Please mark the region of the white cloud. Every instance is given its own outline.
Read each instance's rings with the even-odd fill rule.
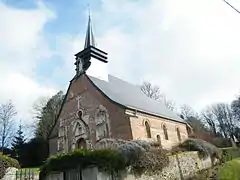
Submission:
[[[37,61],[40,61],[45,58],[51,56],[51,52],[48,48],[48,45],[43,36],[43,27],[49,20],[55,17],[54,13],[47,9],[43,4],[39,3],[37,8],[33,10],[21,10],[10,7],[0,2],[0,13],[1,11],[0,21],[1,26],[0,41],[0,103],[3,103],[10,99],[12,100],[15,105],[18,112],[18,118],[31,123],[32,119],[30,110],[34,101],[40,96],[44,96],[51,95],[56,92],[54,88],[45,86],[38,83],[35,79],[35,69]]]
[[[237,94],[240,87],[240,83],[236,80],[240,75],[238,68],[240,64],[240,54],[238,49],[238,45],[240,41],[240,26],[239,15],[222,1],[214,0],[185,0],[181,1],[173,0],[152,0],[142,6],[136,3],[133,6],[133,1],[121,1],[121,5],[114,1],[104,0],[101,11],[96,14],[95,27],[100,30],[107,29],[101,38],[95,37],[99,40],[99,48],[103,47],[109,54],[109,70],[111,73],[129,80],[134,83],[138,83],[147,78],[159,85],[167,94],[179,103],[187,103],[199,109],[209,103],[222,101],[229,102]],[[116,17],[121,17],[120,23],[114,27],[111,20]],[[109,18],[109,6],[116,7]],[[105,26],[101,26],[100,18],[103,21]],[[122,27],[129,25],[128,31]],[[240,7],[240,3],[235,3],[236,7]],[[133,24],[135,26],[130,26],[129,21]]]
[[[176,0],[165,0],[133,1],[124,0],[120,1],[102,0],[101,8],[92,12],[95,37],[99,48],[109,53],[108,71],[112,74],[137,84],[146,79],[159,85],[165,93],[179,104],[187,103],[199,111],[204,106],[210,103],[223,101],[224,102],[230,102],[239,91],[240,83],[237,79],[240,75],[238,68],[240,65],[240,54],[238,50],[240,39],[240,26],[239,15],[222,1],[216,0],[184,0],[180,1]],[[64,57],[65,65],[55,72],[56,78],[62,72],[66,72],[65,76],[71,77],[74,73],[74,59],[72,55],[82,49],[84,36],[79,36],[75,38],[71,37],[60,37],[65,41],[59,40],[61,48],[58,49],[59,54]],[[103,73],[99,68],[93,69],[94,75]],[[240,8],[240,3],[231,1],[235,6]]]

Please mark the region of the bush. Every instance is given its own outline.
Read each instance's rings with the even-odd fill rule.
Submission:
[[[70,169],[74,169],[78,167],[83,168],[93,165],[98,167],[100,171],[111,172],[109,173],[120,171],[124,169],[126,167],[123,156],[118,152],[114,150],[110,150],[104,149],[106,150],[77,150],[73,152],[60,154],[49,158],[46,162],[41,168],[40,177],[40,179],[44,179],[44,178],[49,172],[54,171],[65,171]]]
[[[169,161],[165,151],[160,148],[158,149],[150,149],[150,143],[143,141],[128,141],[110,140],[106,141],[111,143],[106,146],[114,149],[77,150],[73,152],[60,154],[49,158],[41,168],[40,179],[44,179],[46,175],[50,172],[54,171],[58,171],[63,172],[67,170],[79,168],[83,169],[89,166],[96,166],[101,171],[116,175],[120,172],[127,170],[128,166],[129,168],[136,172],[150,172],[160,170],[167,165]],[[101,148],[102,144],[104,146],[106,145],[104,141],[102,141],[97,148]],[[116,144],[119,144],[117,149]]]
[[[4,175],[7,168],[11,167],[20,168],[20,166],[17,160],[14,159],[6,155],[4,155],[0,153],[0,179],[3,178]]]
[[[238,148],[223,148],[222,151],[222,161],[224,162],[229,161],[236,158],[240,157],[240,149]]]
[[[207,141],[211,143],[214,145],[219,148],[231,147],[232,145],[231,140],[226,138],[218,137],[214,137],[216,138],[212,138],[211,140]]]
[[[140,175],[143,173],[148,173],[161,172],[163,168],[167,166],[169,163],[169,159],[167,155],[167,151],[164,150],[160,148],[158,149],[152,149],[146,152],[142,155],[139,158],[136,162],[132,164],[132,169],[134,174]]]
[[[209,156],[213,159],[215,158],[220,159],[222,154],[220,149],[217,148],[217,147],[210,143],[206,141],[199,139],[187,139],[187,140],[177,146],[172,149],[172,152],[177,153],[175,152],[184,151],[198,151],[201,158],[205,158],[205,157]]]
[[[159,147],[160,148],[153,148],[152,146],[153,142],[149,142],[141,140],[136,140],[132,141],[129,141],[119,147],[118,150],[121,153],[125,159],[125,163],[130,167],[134,174],[139,175],[143,173],[152,173],[158,171],[160,171],[169,164],[169,159],[167,155],[167,151],[166,151]]]
[[[130,141],[126,142],[126,143],[119,146],[118,150],[123,157],[125,162],[125,164],[129,166],[137,161],[140,157],[141,156],[147,151],[138,143],[131,141]]]

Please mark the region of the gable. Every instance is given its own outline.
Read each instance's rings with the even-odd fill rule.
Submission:
[[[64,121],[68,119],[67,121],[73,121],[74,119],[75,114],[79,111],[79,107],[87,116],[94,113],[91,111],[95,111],[100,105],[107,106],[109,107],[111,103],[107,97],[100,91],[99,90],[89,79],[85,74],[84,74],[77,78],[78,79],[73,79],[70,83],[66,94],[63,102],[58,116],[52,131],[50,138],[53,138],[58,136],[58,131],[60,123],[60,119]],[[76,99],[80,97],[79,101]]]

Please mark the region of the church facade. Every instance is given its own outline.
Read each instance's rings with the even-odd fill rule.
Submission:
[[[71,80],[59,114],[51,133],[49,146],[50,156],[62,152],[69,152],[79,148],[88,149],[92,149],[96,143],[103,139],[108,138],[130,140],[142,139],[141,140],[157,141],[161,143],[162,147],[168,149],[182,141],[188,138],[188,124],[173,112],[169,110],[161,103],[151,99],[141,92],[139,87],[113,76],[108,75],[108,80],[104,80],[87,75],[86,71],[94,61],[90,62],[92,57],[105,63],[107,62],[106,57],[106,53],[94,47],[95,46],[89,17],[88,27],[84,50],[76,55],[76,76]]]

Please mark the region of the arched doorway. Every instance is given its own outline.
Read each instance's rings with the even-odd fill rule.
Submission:
[[[83,139],[85,138],[81,138],[77,140],[76,145],[76,149],[87,149],[87,145],[85,140]]]

